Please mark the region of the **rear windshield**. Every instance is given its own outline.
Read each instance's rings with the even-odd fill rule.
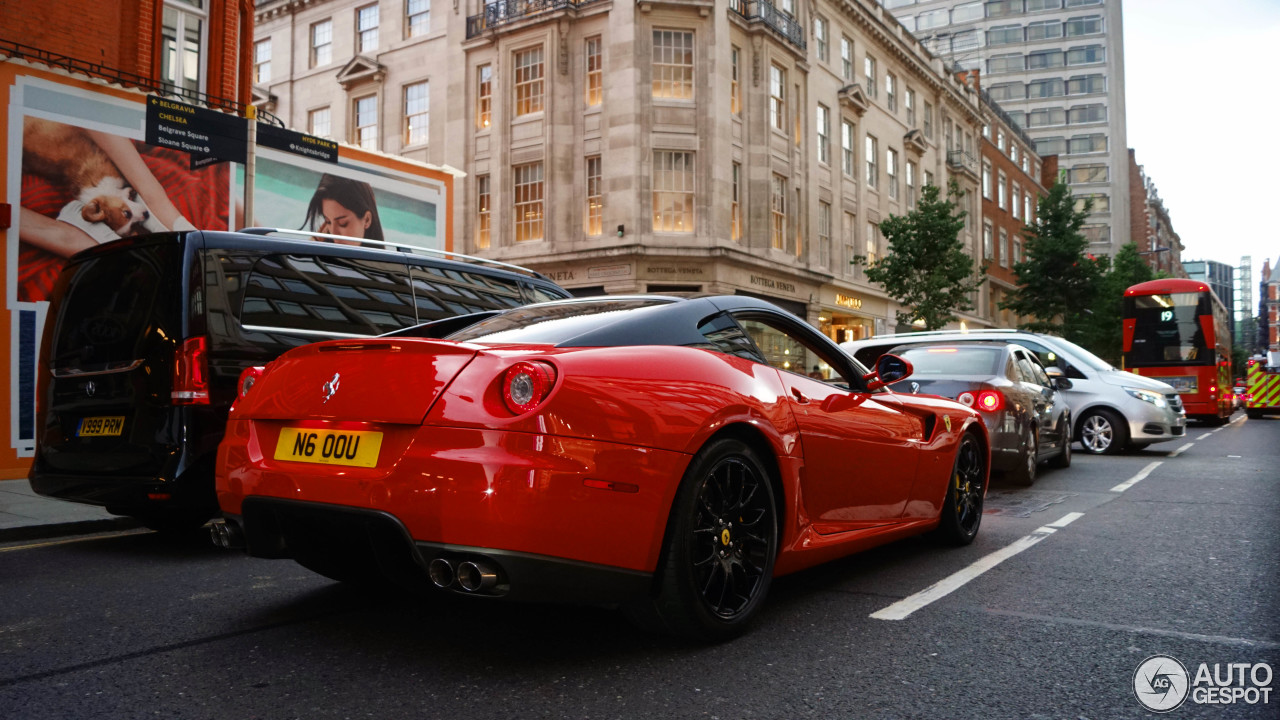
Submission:
[[[51,353],[54,369],[93,370],[146,357],[147,341],[180,337],[182,308],[180,303],[181,249],[175,245],[149,245],[104,254],[68,267],[65,292],[58,311]]]
[[[512,310],[479,322],[449,336],[448,340],[497,344],[557,344],[599,328],[634,311],[672,303],[670,299],[629,298],[623,299],[560,302],[534,305]]]
[[[950,347],[915,347],[896,353],[913,364],[913,376],[992,376],[997,374],[997,370],[1003,350],[998,348],[980,347],[948,346]]]

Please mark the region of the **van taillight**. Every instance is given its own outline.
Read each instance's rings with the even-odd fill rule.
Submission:
[[[210,405],[208,378],[207,339],[204,335],[186,339],[175,352],[173,383],[170,400],[176,405]]]

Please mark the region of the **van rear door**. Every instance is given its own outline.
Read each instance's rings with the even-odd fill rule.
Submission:
[[[52,473],[164,477],[164,468],[172,466],[180,433],[170,397],[175,349],[182,341],[182,245],[173,241],[128,243],[75,260],[62,271],[45,331],[39,409],[37,470]]]

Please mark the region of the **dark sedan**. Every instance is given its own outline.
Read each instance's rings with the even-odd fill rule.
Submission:
[[[901,346],[890,351],[908,360],[915,369],[910,379],[892,385],[896,392],[938,395],[955,400],[978,411],[988,429],[991,440],[992,469],[1003,471],[1017,485],[1031,485],[1036,479],[1038,463],[1047,461],[1056,467],[1067,468],[1071,461],[1071,411],[1058,391],[1071,385],[1057,367],[1046,370],[1033,352],[1017,344],[999,342],[979,343]]]

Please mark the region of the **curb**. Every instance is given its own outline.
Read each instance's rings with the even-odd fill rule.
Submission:
[[[119,517],[46,524],[37,524],[4,528],[0,528],[0,543],[47,539],[57,537],[93,534],[134,529],[142,526],[133,518]]]

